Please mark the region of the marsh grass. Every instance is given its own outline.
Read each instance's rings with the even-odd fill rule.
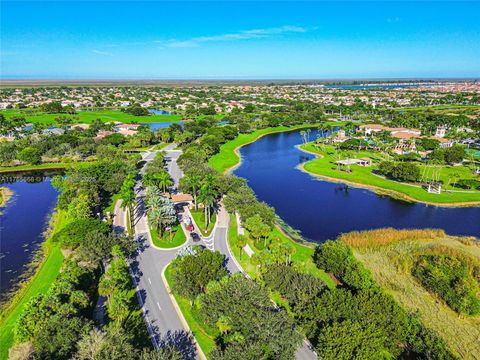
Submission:
[[[439,229],[407,229],[399,230],[391,228],[381,228],[383,229],[378,229],[366,231],[356,231],[340,235],[339,240],[354,248],[359,249],[365,248],[372,249],[376,249],[385,246],[404,241],[427,241],[445,237],[446,235],[444,231]]]
[[[460,316],[445,303],[440,297],[424,288],[410,272],[419,254],[436,253],[458,255],[476,262],[480,259],[480,245],[467,239],[447,236],[440,230],[403,230],[396,232],[392,229],[381,229],[366,232],[366,234],[356,233],[342,235],[342,240],[352,245],[355,257],[371,270],[378,284],[397,299],[407,311],[418,314],[425,326],[431,329],[443,337],[451,349],[463,359],[480,359],[480,316],[470,317]]]

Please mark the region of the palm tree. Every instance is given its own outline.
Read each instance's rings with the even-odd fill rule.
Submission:
[[[247,242],[247,237],[244,235],[238,235],[235,241],[235,245],[239,248],[240,256],[240,261],[242,258],[242,251],[245,246],[246,246]]]
[[[210,222],[211,216],[211,207],[213,207],[215,203],[216,198],[216,194],[215,190],[211,187],[203,185],[200,189],[199,192],[199,199],[202,203],[204,205],[205,221],[205,232],[208,228],[208,226]]]
[[[160,238],[161,237],[162,231],[162,222],[163,218],[162,216],[162,212],[160,208],[156,208],[149,211],[148,216],[149,221],[155,228],[159,234]]]
[[[198,210],[197,197],[197,192],[201,185],[201,182],[199,176],[195,175],[191,175],[187,177],[186,178],[187,187],[191,189],[194,200],[195,209],[196,211]]]
[[[133,208],[135,204],[135,193],[133,189],[134,188],[125,188],[121,190],[122,206],[123,210],[128,209],[129,219],[130,223],[130,227],[129,232],[131,233],[134,226],[134,213]]]
[[[168,172],[164,171],[158,175],[158,182],[159,188],[160,186],[165,194],[166,191],[173,183]]]
[[[286,265],[291,264],[291,257],[296,253],[296,249],[295,248],[292,244],[288,243],[283,243],[282,246],[283,251],[286,257]]]

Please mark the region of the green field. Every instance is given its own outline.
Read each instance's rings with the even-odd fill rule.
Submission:
[[[65,215],[61,212],[54,213],[54,223],[52,235],[47,239],[43,245],[45,256],[41,264],[38,268],[35,274],[17,293],[2,311],[0,318],[0,360],[6,360],[8,356],[8,351],[13,344],[14,340],[13,328],[16,322],[29,300],[38,295],[44,293],[48,290],[60,271],[64,258],[59,246],[51,241],[53,234],[65,225]]]
[[[174,248],[179,246],[185,243],[187,239],[185,233],[180,225],[173,226],[171,238],[170,240],[170,233],[167,231],[164,232],[162,238],[159,238],[158,231],[154,228],[150,227],[150,231],[152,239],[154,245],[161,248]]]
[[[247,134],[241,134],[233,140],[227,142],[220,147],[220,151],[209,159],[209,165],[219,172],[224,173],[229,171],[240,163],[240,158],[236,151],[240,147],[252,142],[265,135],[272,133],[291,131],[304,128],[314,128],[320,124],[309,124],[307,125],[301,125],[289,127],[285,126],[272,127],[258,130]],[[340,122],[327,122],[327,124],[331,124],[340,125]]]
[[[439,194],[428,193],[425,189],[417,185],[402,183],[387,179],[372,173],[376,166],[366,167],[356,165],[352,165],[350,173],[338,169],[335,163],[336,159],[333,146],[323,146],[323,151],[318,148],[312,143],[299,147],[305,150],[323,156],[304,164],[303,167],[307,172],[324,177],[331,180],[349,183],[355,185],[363,186],[391,196],[411,201],[417,201],[435,204],[454,205],[475,205],[480,203],[480,191],[462,191],[457,189],[453,193],[451,185],[445,188],[450,191]],[[459,174],[461,179],[467,179],[475,177],[472,170],[465,166],[443,166],[440,175],[440,179],[447,185],[449,176],[455,173]],[[369,157],[378,163],[381,159],[381,154],[368,151],[356,151],[349,154],[351,158]],[[423,171],[422,165],[420,170]]]
[[[193,311],[189,300],[178,295],[176,295],[172,292],[179,307],[193,335],[204,353],[207,357],[215,347],[215,338],[218,334],[216,329],[206,329],[198,318],[198,314]],[[165,277],[171,289],[174,283],[172,276],[172,268],[169,264],[165,271]]]
[[[74,122],[77,123],[92,123],[95,119],[100,119],[106,122],[141,123],[179,121],[183,118],[181,115],[161,115],[139,116],[134,116],[123,112],[119,110],[106,110],[84,111],[78,111],[76,115],[60,114],[47,114],[40,112],[34,112],[26,110],[8,109],[0,111],[7,118],[18,116],[24,117],[28,123],[41,123],[49,125],[56,125],[55,118],[63,116],[71,118],[80,118]]]

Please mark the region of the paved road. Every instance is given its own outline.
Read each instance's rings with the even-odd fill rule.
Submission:
[[[168,293],[161,278],[162,271],[174,258],[178,250],[160,250],[150,246],[151,242],[146,215],[144,200],[145,192],[139,179],[135,187],[137,204],[134,213],[135,236],[141,247],[131,263],[132,276],[135,283],[139,299],[153,344],[157,348],[166,343],[173,344],[181,351],[186,359],[198,359],[197,355],[190,336],[185,330],[178,316]],[[148,152],[142,156],[146,162],[145,166],[141,169],[140,174],[144,174],[147,164],[155,157],[157,152]],[[125,217],[120,207],[116,212],[115,220],[119,219],[117,226],[124,226],[120,219]],[[175,164],[170,166],[175,169],[177,155],[174,159]]]
[[[171,301],[160,275],[163,270],[174,258],[177,250],[159,250],[149,245],[150,241],[144,203],[145,192],[140,181],[136,184],[137,204],[135,211],[135,233],[141,247],[131,266],[140,301],[153,343],[157,347],[165,342],[174,344],[181,349],[187,359],[198,358],[189,336],[184,329]],[[217,214],[217,223],[211,236],[205,238],[201,236],[201,241],[207,248],[219,251],[226,257],[226,267],[231,274],[243,271],[234,259],[229,249],[228,240],[229,215],[222,205]],[[173,188],[177,188],[179,181],[183,174],[176,161],[182,152],[174,149],[176,145],[172,144],[162,149],[166,153],[167,167],[174,183]],[[305,342],[302,347],[296,352],[296,360],[311,360],[316,359],[316,355],[309,348]],[[146,163],[142,169],[139,174],[143,174],[149,161],[153,160],[157,152],[148,152],[142,155]],[[125,219],[121,209],[116,209],[115,213],[120,218]],[[192,245],[191,239],[185,246]],[[201,234],[198,228],[196,233]]]
[[[217,225],[214,231],[214,249],[225,255],[226,259],[226,266],[229,272],[232,273],[243,272],[240,266],[233,258],[233,254],[231,254],[228,243],[228,230],[230,217],[228,213],[222,205],[217,214],[218,220]],[[317,359],[316,354],[310,349],[310,345],[306,342],[303,342],[301,347],[296,351],[295,358],[298,360],[310,360]]]

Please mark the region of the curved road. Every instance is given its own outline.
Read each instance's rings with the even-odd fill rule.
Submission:
[[[141,185],[141,180],[138,180],[135,189],[137,203],[134,216],[135,230],[135,237],[141,245],[130,265],[132,278],[136,287],[137,293],[153,344],[157,348],[165,344],[173,344],[181,351],[186,359],[199,359],[195,348],[191,334],[187,333],[178,315],[162,280],[161,275],[164,269],[175,257],[179,249],[161,250],[150,245],[151,241],[144,202],[145,192]],[[228,240],[229,215],[222,205],[217,214],[217,222],[212,233],[209,237],[201,237],[201,241],[207,248],[221,252],[226,258],[226,268],[230,273],[243,272],[243,270],[234,259],[229,249]],[[166,152],[167,168],[174,183],[173,187],[177,189],[179,181],[183,174],[176,161],[182,152],[174,149],[176,145],[171,144],[161,150]],[[121,231],[125,229],[125,214],[118,201],[115,208],[114,228]],[[296,353],[296,360],[312,360],[317,358],[314,352],[310,350],[308,343],[304,342],[302,347]],[[154,159],[158,151],[144,153],[142,157],[146,162],[139,173],[143,174],[149,162]],[[184,246],[188,246],[194,244],[190,238]],[[198,228],[196,233],[201,234]]]

